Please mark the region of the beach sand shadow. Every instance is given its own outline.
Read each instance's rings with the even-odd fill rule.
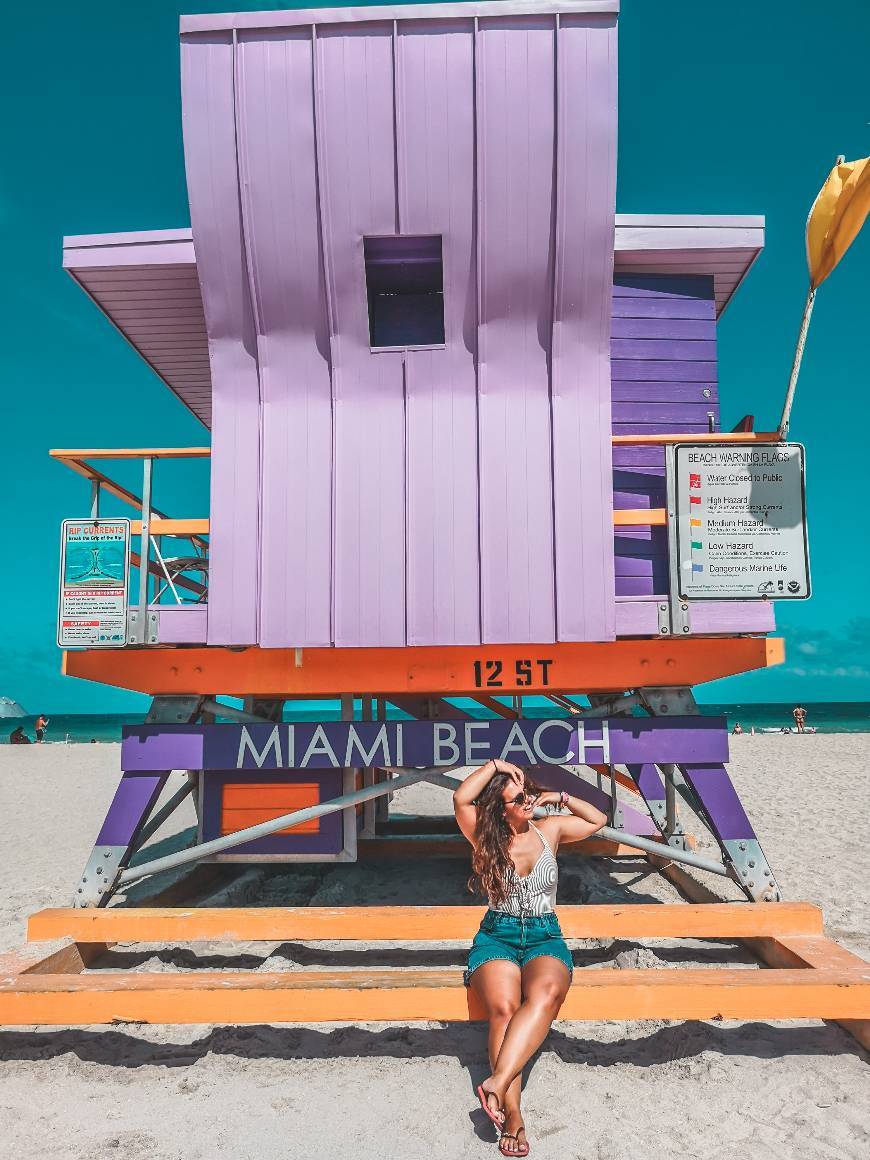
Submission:
[[[334,1027],[217,1026],[191,1042],[154,1042],[125,1030],[0,1031],[0,1061],[44,1061],[72,1054],[84,1062],[133,1069],[146,1066],[189,1067],[208,1055],[229,1056],[241,1060],[337,1060],[355,1058],[421,1059],[452,1055],[469,1073],[472,1089],[485,1075],[485,1024],[452,1024],[387,1026],[361,1025]],[[709,1051],[726,1056],[749,1056],[770,1061],[788,1056],[815,1056],[850,1055],[870,1061],[870,1055],[834,1023],[782,1027],[761,1022],[726,1024],[688,1022],[656,1027],[647,1034],[636,1034],[612,1041],[584,1037],[581,1024],[555,1025],[537,1057],[550,1051],[564,1063],[606,1068],[621,1065],[651,1067],[688,1059]],[[644,1025],[634,1024],[635,1033]]]

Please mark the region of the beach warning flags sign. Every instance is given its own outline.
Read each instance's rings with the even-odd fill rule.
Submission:
[[[808,217],[806,231],[807,260],[811,286],[813,291],[826,279],[840,261],[859,232],[870,210],[870,157],[850,162],[838,159],[813,204]]]

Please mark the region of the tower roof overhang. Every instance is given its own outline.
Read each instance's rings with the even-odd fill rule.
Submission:
[[[63,240],[63,266],[149,366],[207,428],[211,421],[211,382],[207,333],[191,229],[69,236]],[[658,215],[616,214],[614,264],[615,274],[688,274],[713,276],[717,315],[721,315],[764,246],[764,217],[756,216]]]

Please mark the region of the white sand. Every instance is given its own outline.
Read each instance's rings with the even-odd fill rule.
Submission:
[[[472,1086],[485,1074],[485,1040],[482,1026],[425,1024],[402,1027],[371,1024],[354,1027],[139,1027],[56,1031],[0,1030],[0,1158],[204,1158],[351,1157],[498,1156],[488,1123],[476,1109]],[[528,1073],[523,1103],[533,1156],[603,1160],[854,1158],[870,1155],[870,1070],[856,1043],[834,1024],[656,1023],[633,1024],[558,1023]],[[870,736],[733,738],[731,772],[787,898],[814,901],[825,909],[828,933],[870,959],[870,771]],[[22,943],[26,915],[42,906],[67,904],[117,780],[118,746],[0,747],[0,950]],[[245,900],[330,902],[398,899],[413,903],[457,901],[466,867],[442,861],[398,875],[377,864],[285,870],[267,877],[249,874],[235,890]],[[247,967],[268,960],[268,970],[367,963],[461,962],[461,948],[375,950],[364,946],[291,944],[280,948],[245,947]],[[615,874],[598,861],[563,870],[560,899],[675,898],[670,884],[634,869]],[[672,953],[666,945],[650,943],[638,950],[627,945],[579,944],[578,963],[655,964]],[[415,787],[398,796],[393,808],[405,812],[448,812],[449,797],[433,787]],[[192,965],[189,951],[123,952],[134,969],[175,969]],[[751,965],[741,950],[695,942],[686,961]],[[228,954],[228,947],[198,948],[198,955]],[[171,825],[154,842],[172,841]],[[175,827],[190,825],[189,811]]]

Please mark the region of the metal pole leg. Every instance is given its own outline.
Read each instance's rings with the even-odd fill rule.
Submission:
[[[116,888],[120,873],[131,855],[142,828],[146,823],[169,775],[167,771],[124,772],[73,899],[73,905],[77,907],[98,907],[106,904]]]
[[[726,863],[730,866],[733,878],[752,901],[780,901],[781,894],[773,873],[765,857],[749,820],[724,765],[692,765],[680,767],[685,779],[701,805],[708,825],[721,846]]]

